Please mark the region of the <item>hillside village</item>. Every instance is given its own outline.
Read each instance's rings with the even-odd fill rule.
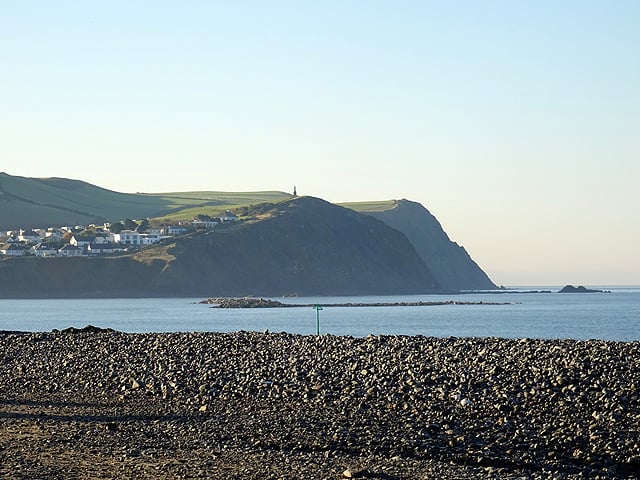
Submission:
[[[67,227],[69,226],[10,230],[0,235],[0,257],[12,257],[33,256],[43,258],[115,255],[136,250],[142,247],[157,243],[165,239],[183,235],[196,231],[213,229],[225,223],[238,221],[238,217],[229,210],[215,219],[205,215],[200,215],[190,222],[180,222],[176,224],[151,227],[147,219],[138,223],[128,219],[123,222],[110,224]]]

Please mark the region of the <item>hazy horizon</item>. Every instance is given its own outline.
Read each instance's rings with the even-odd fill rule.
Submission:
[[[2,112],[1,169],[14,176],[74,178],[120,192],[293,190],[336,203],[406,198],[422,203],[439,220],[451,239],[462,245],[497,285],[640,285],[640,187],[640,31],[640,3],[632,1],[496,2],[300,2],[137,2],[81,3],[62,0],[54,3],[25,1],[4,4],[0,25],[7,41],[0,43]]]

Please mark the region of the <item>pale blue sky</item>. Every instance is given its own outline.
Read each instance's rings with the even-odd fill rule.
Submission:
[[[292,190],[338,202],[405,197],[421,202],[436,215],[452,239],[463,245],[498,284],[640,283],[640,28],[639,1],[261,1],[20,1],[0,1],[0,170],[14,175],[76,177],[117,191],[254,190]]]

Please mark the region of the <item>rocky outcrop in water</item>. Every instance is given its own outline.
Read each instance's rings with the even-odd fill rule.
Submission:
[[[277,308],[294,307],[300,305],[288,304],[273,300],[262,298],[254,298],[250,297],[236,298],[222,297],[224,298],[211,298],[203,300],[197,303],[204,304],[208,304],[213,305],[218,308]]]
[[[593,289],[589,289],[583,286],[567,285],[557,292],[559,293],[611,293],[604,290]]]
[[[343,478],[347,470],[374,478],[509,478],[635,478],[640,467],[640,374],[637,366],[640,350],[639,342],[510,340],[374,336],[363,338],[250,333],[194,333],[142,334],[90,331],[72,333],[0,334],[0,477],[5,478],[328,478]]]

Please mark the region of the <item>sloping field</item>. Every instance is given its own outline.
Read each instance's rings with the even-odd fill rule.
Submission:
[[[58,178],[41,179],[11,176],[0,172],[0,227],[7,228],[77,224],[84,224],[123,218],[138,218],[158,215],[175,207],[165,198],[114,192],[81,181]]]
[[[0,172],[0,229],[70,225],[118,221],[127,218],[135,219],[160,217],[170,221],[192,218],[199,213],[215,215],[226,209],[230,209],[249,204],[280,201],[289,197],[288,193],[271,191],[259,192],[177,192],[146,194],[131,194],[112,191],[82,181],[60,178],[33,178],[13,176]]]
[[[391,210],[396,206],[397,202],[396,200],[384,200],[380,201],[354,202],[342,203],[338,205],[363,213],[370,212],[377,212]]]
[[[234,210],[245,206],[264,203],[276,203],[292,197],[289,193],[278,191],[235,192],[213,191],[165,192],[157,193],[120,193],[78,180],[59,178],[34,178],[15,176],[0,172],[0,229],[23,228],[113,222],[129,218],[133,219],[152,218],[165,223],[191,219],[200,214],[216,216],[228,209]],[[379,212],[395,208],[396,200],[344,203],[340,205],[360,212]]]
[[[204,191],[205,192],[180,192],[149,194],[151,196],[160,198],[176,207],[174,211],[162,216],[159,220],[166,222],[191,219],[200,214],[215,216],[227,209],[236,209],[243,206],[262,203],[276,203],[292,197],[285,192],[273,191],[238,192]]]

